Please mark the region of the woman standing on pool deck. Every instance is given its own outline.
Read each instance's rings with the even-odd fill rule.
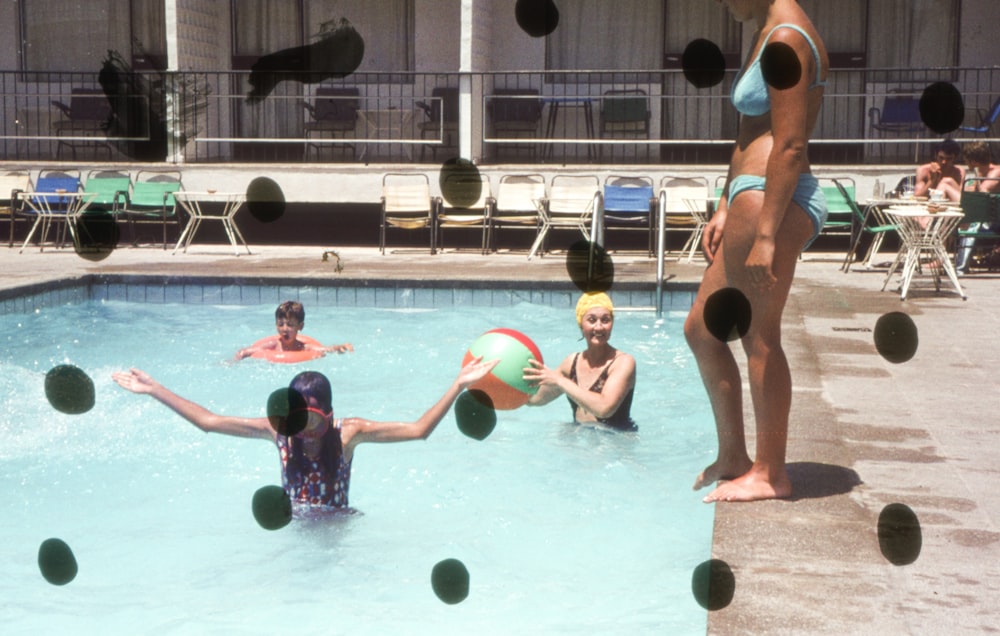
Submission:
[[[737,21],[753,21],[757,27],[756,41],[747,63],[732,87],[732,101],[742,116],[725,188],[717,211],[704,231],[703,246],[709,264],[685,325],[685,335],[695,356],[713,408],[719,443],[718,457],[695,481],[695,490],[724,479],[703,501],[746,501],[790,497],[792,490],[785,463],[791,395],[791,375],[780,341],[781,319],[800,252],[819,234],[826,217],[825,200],[815,178],[810,173],[806,146],[819,113],[828,65],[825,48],[810,20],[794,0],[723,0]],[[750,302],[752,321],[741,342],[748,359],[749,386],[757,429],[755,458],[751,461],[746,449],[740,371],[728,344],[716,338],[706,327],[704,313],[707,298],[726,287],[737,288]],[[778,75],[785,79],[778,89],[764,81],[770,60],[779,59]],[[771,48],[761,69],[761,54],[766,46]]]
[[[112,374],[114,381],[133,393],[150,395],[205,432],[213,432],[242,437],[267,439],[278,446],[282,467],[283,487],[294,503],[342,508],[348,506],[349,481],[354,449],[364,442],[393,442],[427,439],[463,390],[487,374],[499,361],[483,363],[479,357],[466,364],[444,395],[417,420],[412,422],[377,422],[355,417],[333,419],[332,392],[328,379],[319,372],[307,371],[295,376],[289,386],[291,408],[287,415],[302,414],[298,422],[302,431],[289,437],[278,432],[286,426],[285,417],[273,422],[266,417],[255,418],[219,415],[168,390],[145,373],[136,369]]]
[[[528,404],[533,406],[546,405],[561,394],[566,393],[573,411],[574,421],[582,423],[599,423],[619,430],[633,431],[637,428],[630,415],[635,383],[636,368],[633,356],[613,348],[609,342],[613,325],[613,306],[610,298],[604,293],[585,293],[579,300],[576,307],[576,318],[588,347],[585,351],[568,356],[556,370],[549,369],[535,359],[530,360],[531,367],[524,369],[524,380],[538,384],[540,390],[529,399]]]

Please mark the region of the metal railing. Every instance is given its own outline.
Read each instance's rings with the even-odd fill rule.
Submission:
[[[109,99],[115,117],[75,126],[54,101],[71,107],[75,89],[101,90],[97,73],[34,73],[0,70],[0,159],[7,161],[68,159],[67,150],[81,160],[117,159],[160,160],[182,163],[241,162],[437,162],[458,154],[461,134],[471,140],[471,158],[480,163],[537,163],[568,164],[725,163],[739,122],[728,97],[733,71],[717,86],[701,90],[688,83],[680,70],[626,72],[596,71],[567,72],[427,73],[357,73],[342,79],[305,83],[296,80],[278,81],[266,99],[249,103],[250,72],[229,71],[189,73],[136,72],[146,90]],[[810,147],[814,163],[910,163],[928,153],[927,146],[940,137],[918,121],[912,126],[884,126],[888,99],[909,98],[911,108],[929,84],[946,81],[959,89],[964,100],[966,126],[976,126],[1000,95],[1000,67],[920,69],[834,69],[829,73],[824,104]],[[1000,127],[980,134],[958,130],[951,135],[960,141],[976,138],[998,143]],[[465,113],[434,90],[460,87]],[[335,112],[347,118],[338,122],[329,119]],[[353,91],[344,96],[333,89]]]

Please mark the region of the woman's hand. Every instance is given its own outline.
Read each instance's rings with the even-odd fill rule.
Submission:
[[[529,360],[529,367],[524,368],[522,379],[539,388],[548,387],[559,388],[559,381],[564,377],[560,371],[548,368],[541,362],[533,358]]]
[[[702,249],[709,264],[714,260],[716,252],[721,244],[726,216],[727,211],[724,207],[720,207],[712,217],[704,229],[702,237]]]
[[[770,289],[777,281],[772,271],[775,249],[774,238],[756,237],[745,263],[745,267],[752,284],[757,288]]]
[[[127,372],[116,372],[112,374],[112,379],[123,388],[137,394],[151,394],[157,385],[157,384],[149,375],[137,369],[132,368]]]

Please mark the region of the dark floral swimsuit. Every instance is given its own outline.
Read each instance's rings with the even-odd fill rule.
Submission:
[[[634,386],[626,395],[614,413],[609,418],[597,418],[598,423],[623,431],[636,431],[637,427],[630,415],[630,411],[634,393]],[[617,353],[614,358],[605,365],[598,377],[590,387],[589,391],[601,394],[609,375],[610,367],[617,358]],[[573,360],[569,377],[574,383],[579,384],[577,374],[577,362],[580,354],[576,353]],[[570,399],[574,420],[577,420],[576,416],[579,406]]]
[[[350,480],[351,462],[345,460],[341,451],[336,471],[332,473],[326,470],[322,463],[314,460],[307,462],[308,469],[304,471],[298,471],[289,476],[288,461],[291,454],[290,441],[288,437],[278,435],[276,441],[279,450],[282,467],[283,488],[289,495],[293,503],[342,508],[348,506],[348,493]],[[335,419],[331,426],[339,436],[341,429],[342,419]]]

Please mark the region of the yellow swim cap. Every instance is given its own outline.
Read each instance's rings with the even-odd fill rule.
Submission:
[[[576,306],[576,318],[579,325],[582,325],[582,321],[585,314],[591,309],[598,307],[606,308],[613,316],[614,310],[612,302],[609,296],[602,292],[583,293]]]

